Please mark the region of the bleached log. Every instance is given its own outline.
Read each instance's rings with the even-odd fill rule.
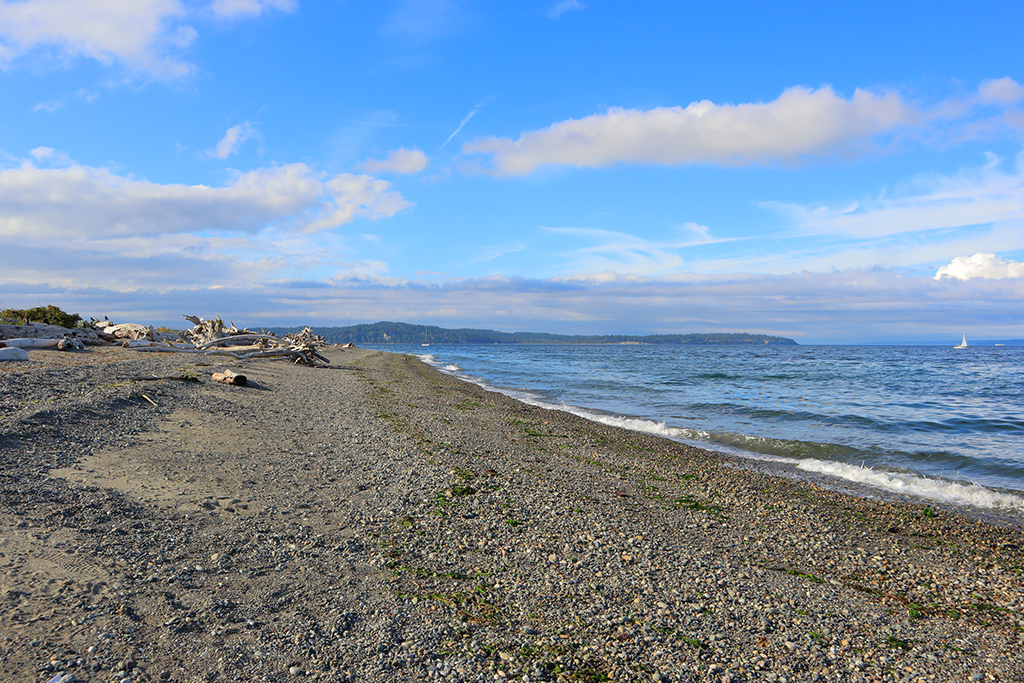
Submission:
[[[231,385],[244,386],[247,384],[247,380],[246,376],[235,372],[229,369],[227,369],[222,372],[212,373],[212,379],[219,382]]]
[[[12,325],[0,324],[0,340],[25,338],[36,339],[51,339],[70,338],[77,339],[86,344],[95,345],[104,345],[105,341],[100,338],[96,330],[89,328],[66,328],[59,326],[34,323],[27,325]]]
[[[0,346],[12,348],[44,348],[57,347],[61,339],[59,338],[16,338],[0,341]]]
[[[238,342],[264,340],[273,341],[285,346],[289,344],[281,339],[273,335],[261,334],[244,334],[224,337],[223,337],[195,345],[197,349],[202,349],[217,346],[236,344]]]
[[[146,339],[138,339],[136,340],[128,340],[123,342],[121,346],[125,348],[161,347],[166,348],[171,345],[163,342],[158,342]]]

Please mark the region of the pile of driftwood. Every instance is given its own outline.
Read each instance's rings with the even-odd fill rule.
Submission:
[[[119,345],[141,351],[191,353],[209,355],[228,355],[237,359],[256,358],[284,358],[312,366],[329,364],[329,360],[317,352],[317,348],[326,345],[326,340],[307,327],[299,333],[286,334],[282,337],[263,330],[259,332],[236,328],[233,323],[227,324],[220,318],[205,320],[196,316],[184,315],[195,327],[176,334],[157,331],[153,327],[130,323],[117,325],[108,320],[94,321],[87,327],[68,329],[51,325],[34,324],[22,325],[0,325],[0,348],[56,348],[62,350],[82,349],[86,345]]]

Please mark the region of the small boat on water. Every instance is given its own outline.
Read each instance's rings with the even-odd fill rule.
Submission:
[[[953,348],[958,349],[964,349],[968,348],[968,346],[965,333],[963,333],[962,340],[962,342],[958,345],[953,347]]]

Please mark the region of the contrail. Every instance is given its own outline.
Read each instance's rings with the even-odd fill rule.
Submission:
[[[480,109],[494,99],[494,97],[490,97],[476,105],[462,120],[456,129],[437,150],[440,151],[457,135],[468,122],[477,112]]]

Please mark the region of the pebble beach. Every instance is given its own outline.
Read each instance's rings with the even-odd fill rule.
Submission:
[[[936,506],[852,496],[815,481],[781,477],[748,461],[534,407],[443,374],[410,356],[356,349],[325,349],[331,368],[311,368],[273,360],[222,361],[192,354],[154,354],[118,348],[93,348],[75,353],[32,349],[29,361],[0,363],[0,680],[16,682],[98,683],[300,681],[836,681],[1024,681],[1024,558],[1022,525]],[[210,374],[227,369],[247,375],[246,387],[213,382]]]

